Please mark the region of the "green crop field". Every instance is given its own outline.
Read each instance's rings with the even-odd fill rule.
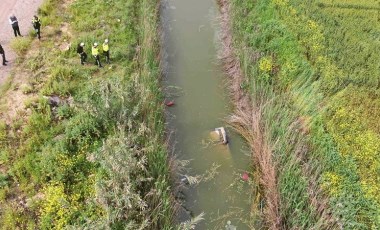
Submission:
[[[375,0],[370,1],[368,0],[363,1],[353,0],[320,0],[314,2],[319,6],[320,6],[328,8],[342,8],[361,9],[379,9],[380,3],[379,5],[379,1]]]
[[[310,229],[331,228],[356,229],[378,229],[380,225],[380,133],[379,125],[380,96],[380,14],[379,1],[327,1],[273,0],[259,0],[257,1],[232,1],[232,9],[235,44],[246,78],[245,88],[252,96],[254,102],[258,96],[268,103],[262,112],[266,127],[270,132],[278,167],[277,171],[279,191],[281,198],[280,210],[283,228]],[[291,138],[301,132],[305,134],[301,137]]]

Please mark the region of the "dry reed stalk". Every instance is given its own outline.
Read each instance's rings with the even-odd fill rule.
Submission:
[[[261,110],[261,106],[252,109],[252,112],[248,114],[241,110],[238,110],[231,118],[230,122],[238,132],[242,134],[249,144],[253,152],[253,156],[254,164],[258,167],[260,176],[259,182],[263,189],[263,195],[265,202],[264,214],[266,223],[269,229],[281,229],[281,216],[279,211],[280,203],[280,199],[277,184],[276,166],[272,154],[272,150],[266,138],[266,133],[261,121]]]
[[[253,105],[250,99],[249,95],[245,94],[241,88],[244,78],[239,61],[234,54],[232,33],[230,23],[230,6],[228,0],[218,0],[221,12],[222,46],[223,44],[222,52],[219,57],[223,62],[226,73],[230,76],[230,89],[233,96],[236,107],[236,113],[230,117],[230,121],[237,131],[246,139],[250,146],[254,160],[254,164],[258,166],[260,177],[259,182],[263,190],[263,196],[265,200],[264,215],[266,224],[269,229],[281,229],[281,217],[279,209],[280,203],[275,166],[270,145],[266,138],[266,133],[261,120],[261,105]]]

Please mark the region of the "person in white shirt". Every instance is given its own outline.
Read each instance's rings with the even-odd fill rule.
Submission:
[[[13,13],[9,18],[9,22],[12,26],[14,33],[15,37],[17,37],[17,35],[21,36],[22,38],[22,35],[21,35],[18,23],[18,21],[15,15]]]

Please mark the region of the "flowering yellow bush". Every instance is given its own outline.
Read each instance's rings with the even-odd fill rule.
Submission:
[[[331,172],[325,172],[322,176],[322,181],[323,181],[321,186],[323,190],[327,192],[329,195],[334,197],[338,195],[340,191],[340,187],[342,179],[341,176],[338,175]]]
[[[76,211],[75,205],[72,205],[69,198],[65,193],[63,184],[58,182],[49,185],[43,189],[43,191],[45,198],[41,208],[41,215],[42,225],[47,228],[62,229],[67,225],[70,218],[74,211]],[[75,199],[78,197],[74,195]]]
[[[274,5],[279,6],[286,6],[289,2],[289,0],[274,0],[272,1]]]
[[[348,107],[342,107],[336,110],[332,118],[328,123],[328,127],[338,145],[339,151],[344,157],[352,157],[358,166],[357,170],[359,175],[361,178],[360,182],[366,197],[380,204],[380,176],[378,172],[380,171],[380,135],[368,129],[364,126],[363,116],[359,112],[352,108]]]
[[[304,19],[306,24],[306,26],[304,26],[303,34],[304,34],[300,40],[301,44],[308,49],[309,54],[310,58],[315,59],[319,57],[321,52],[325,48],[323,44],[324,43],[323,28],[314,21],[309,19],[308,20]]]
[[[362,179],[361,183],[364,190],[367,198],[376,200],[380,205],[380,177],[379,173],[380,169],[380,163],[379,159],[380,155],[380,137],[375,133],[371,131],[365,131],[365,132],[358,134],[355,140],[355,145],[360,148],[352,152],[356,155],[353,157],[358,160],[359,164],[359,174],[362,175]]]
[[[264,72],[265,73],[270,73],[272,69],[273,65],[273,61],[271,57],[264,57],[260,59],[259,63],[259,67],[260,71]]]

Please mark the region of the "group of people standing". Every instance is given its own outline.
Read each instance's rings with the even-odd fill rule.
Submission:
[[[17,17],[13,14],[9,16],[9,23],[11,24],[15,37],[19,36],[22,37],[19,26]],[[32,24],[38,38],[39,39],[41,39],[40,31],[41,27],[41,21],[38,16],[34,15],[32,20]],[[6,60],[5,53],[4,49],[0,43],[0,54],[2,57],[2,65],[5,66],[6,66],[8,61]]]
[[[18,36],[23,37],[20,32],[20,30],[17,17],[13,14],[9,17],[9,22],[12,26],[13,31],[16,38]],[[95,42],[92,47],[91,51],[92,55],[95,59],[95,65],[97,65],[100,69],[102,66],[100,59],[100,53],[98,45],[99,44]],[[78,45],[77,49],[77,53],[80,55],[80,61],[83,66],[86,62],[87,58],[87,54],[84,48],[85,44],[86,43],[82,42]],[[32,20],[32,24],[38,38],[39,39],[41,39],[41,31],[40,33],[41,25],[41,21],[39,17],[35,15],[34,16]],[[103,44],[102,45],[102,52],[105,57],[106,63],[109,64],[110,62],[109,44],[109,40],[105,39]],[[6,60],[5,56],[5,52],[3,48],[0,43],[0,55],[2,56],[3,62],[4,67],[8,61]]]
[[[20,32],[18,21],[17,17],[13,14],[9,17],[9,23],[11,24],[15,37],[19,36],[22,37],[23,37]],[[39,39],[41,39],[40,33],[41,25],[41,21],[38,16],[34,15],[32,20],[32,24],[38,38]]]
[[[102,66],[100,59],[100,52],[99,50],[98,43],[95,42],[92,47],[91,51],[92,55],[95,59],[95,65],[97,65],[100,69]],[[87,57],[87,53],[86,53],[84,48],[85,44],[86,43],[82,42],[78,45],[77,50],[77,52],[80,56],[80,60],[82,65],[84,65],[86,63]],[[102,43],[102,48],[103,54],[105,57],[107,64],[111,63],[110,62],[109,45],[109,40],[107,39],[106,38],[103,44]]]

